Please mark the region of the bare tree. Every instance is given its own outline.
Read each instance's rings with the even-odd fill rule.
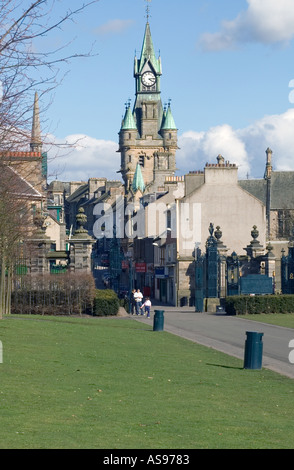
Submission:
[[[46,94],[59,84],[62,65],[74,59],[91,55],[90,51],[71,54],[67,54],[67,43],[56,49],[43,50],[42,38],[47,38],[56,30],[61,29],[67,22],[74,21],[77,16],[87,8],[100,0],[94,0],[86,2],[74,1],[75,9],[64,10],[62,15],[56,18],[55,7],[60,6],[66,2],[58,0],[2,0],[0,14],[0,172],[2,176],[0,180],[0,254],[1,258],[0,269],[0,318],[3,313],[9,313],[10,309],[11,278],[15,260],[18,255],[19,245],[29,232],[29,225],[32,219],[27,194],[21,194],[20,189],[9,183],[9,177],[14,181],[13,174],[7,175],[3,169],[9,165],[9,154],[16,151],[23,150],[30,143],[31,135],[30,127],[32,116],[33,106],[32,93],[38,90],[41,95]]]
[[[0,141],[2,148],[12,149],[24,148],[24,143],[28,141],[30,136],[28,132],[32,111],[32,91],[39,90],[39,95],[47,93],[57,86],[61,79],[60,74],[63,64],[76,58],[90,56],[90,51],[66,55],[69,44],[64,44],[56,49],[39,50],[44,45],[42,39],[47,38],[56,30],[60,29],[68,22],[74,21],[78,14],[100,0],[93,0],[85,3],[75,0],[74,4],[79,6],[72,10],[66,10],[60,18],[55,18],[55,7],[62,5],[62,0],[41,0],[33,1],[7,0],[2,2],[0,13],[0,75],[2,95],[0,119]]]

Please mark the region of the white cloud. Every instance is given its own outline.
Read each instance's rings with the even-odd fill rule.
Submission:
[[[49,179],[54,179],[56,176],[58,180],[66,181],[86,181],[91,177],[105,177],[109,179],[117,179],[121,181],[120,174],[116,174],[120,167],[120,157],[117,152],[118,148],[118,143],[97,139],[84,135],[68,135],[64,140],[56,139],[52,139],[57,146],[59,145],[62,147],[56,151],[56,147],[52,146],[48,153],[49,156],[56,155],[51,161],[49,157],[48,168]],[[66,146],[62,145],[66,142]]]
[[[102,25],[96,28],[94,32],[99,35],[116,34],[122,33],[123,32],[127,29],[133,24],[133,20],[129,20],[113,19]]]
[[[294,36],[294,4],[293,0],[247,0],[248,5],[248,9],[241,12],[233,21],[223,21],[221,31],[214,33],[204,33],[200,40],[200,44],[204,50],[210,51],[214,51],[234,48],[236,45],[244,43],[255,42],[266,44],[282,43],[287,44]]]
[[[236,129],[226,124],[220,125],[201,132],[191,130],[179,135],[179,149],[177,153],[177,167],[181,175],[196,170],[202,170],[207,162],[216,163],[217,155],[222,154],[225,160],[237,164],[239,169],[238,173],[240,178],[245,178],[248,173],[252,177],[263,177],[265,166],[265,152],[268,146],[273,150],[273,163],[274,169],[283,171],[290,170],[294,171],[294,110],[292,108],[281,114],[265,116],[248,127],[241,129]],[[112,180],[121,180],[121,175],[117,172],[120,167],[120,156],[117,142],[102,140],[83,135],[71,135],[62,141],[55,139],[56,144],[60,145],[65,142],[71,145],[71,149],[58,151],[59,156],[49,161],[49,180],[56,178],[63,181],[86,181],[91,177],[105,177]],[[51,147],[48,152],[51,158],[56,152],[55,148]]]
[[[266,116],[245,129],[237,131],[239,138],[245,142],[252,173],[255,173],[255,168],[260,170],[260,161],[264,170],[265,158],[265,151],[268,146],[273,150],[273,163],[274,169],[282,171],[289,170],[294,170],[294,135],[293,131],[294,123],[294,109],[288,109],[285,113],[278,115],[272,115]]]
[[[240,138],[235,130],[230,126],[225,124],[209,129],[208,131],[199,133],[192,131],[186,132],[179,137],[179,148],[177,162],[177,168],[184,169],[186,173],[191,170],[202,170],[207,161],[216,163],[216,158],[220,153],[227,160],[238,165],[240,176],[245,176],[250,168],[244,141]]]
[[[273,151],[273,163],[274,169],[282,171],[289,170],[294,171],[294,135],[293,131],[294,125],[294,109],[289,109],[284,114],[266,116],[243,129],[234,129],[228,125],[223,125],[212,128],[206,131],[199,132],[191,131],[183,133],[179,138],[179,145],[180,149],[177,154],[177,166],[182,174],[186,173],[192,170],[203,170],[206,162],[216,163],[217,154],[222,154],[224,158],[232,163],[236,163],[239,168],[239,177],[242,178],[246,177],[247,173],[252,177],[262,177],[265,169],[265,151],[269,146]]]

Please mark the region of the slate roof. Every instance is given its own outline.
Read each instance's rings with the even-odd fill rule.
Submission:
[[[294,209],[294,171],[273,171],[271,175],[271,210],[286,209]],[[266,193],[267,183],[265,179],[258,179],[254,180],[238,180],[241,187],[259,199],[266,205]]]
[[[21,197],[37,199],[45,197],[39,192],[33,186],[18,174],[14,169],[10,167],[5,165],[1,165],[0,172],[0,184],[1,190],[5,189],[4,190],[12,194],[17,197]]]
[[[86,197],[89,187],[88,183],[87,183],[83,185],[82,185],[67,198],[67,202],[78,202],[83,196]]]

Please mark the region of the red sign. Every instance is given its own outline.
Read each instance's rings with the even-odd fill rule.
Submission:
[[[146,263],[136,263],[135,267],[136,271],[136,272],[141,273],[146,273]]]
[[[125,260],[122,260],[122,269],[128,269],[129,267],[129,262]]]

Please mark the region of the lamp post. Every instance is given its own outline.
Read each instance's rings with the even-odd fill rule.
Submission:
[[[121,274],[122,268],[121,264],[123,256],[122,255],[120,249],[120,241],[115,236],[111,241],[110,254],[110,258],[109,262],[110,268],[110,272],[111,286],[114,291],[118,294],[119,292],[119,281]]]

